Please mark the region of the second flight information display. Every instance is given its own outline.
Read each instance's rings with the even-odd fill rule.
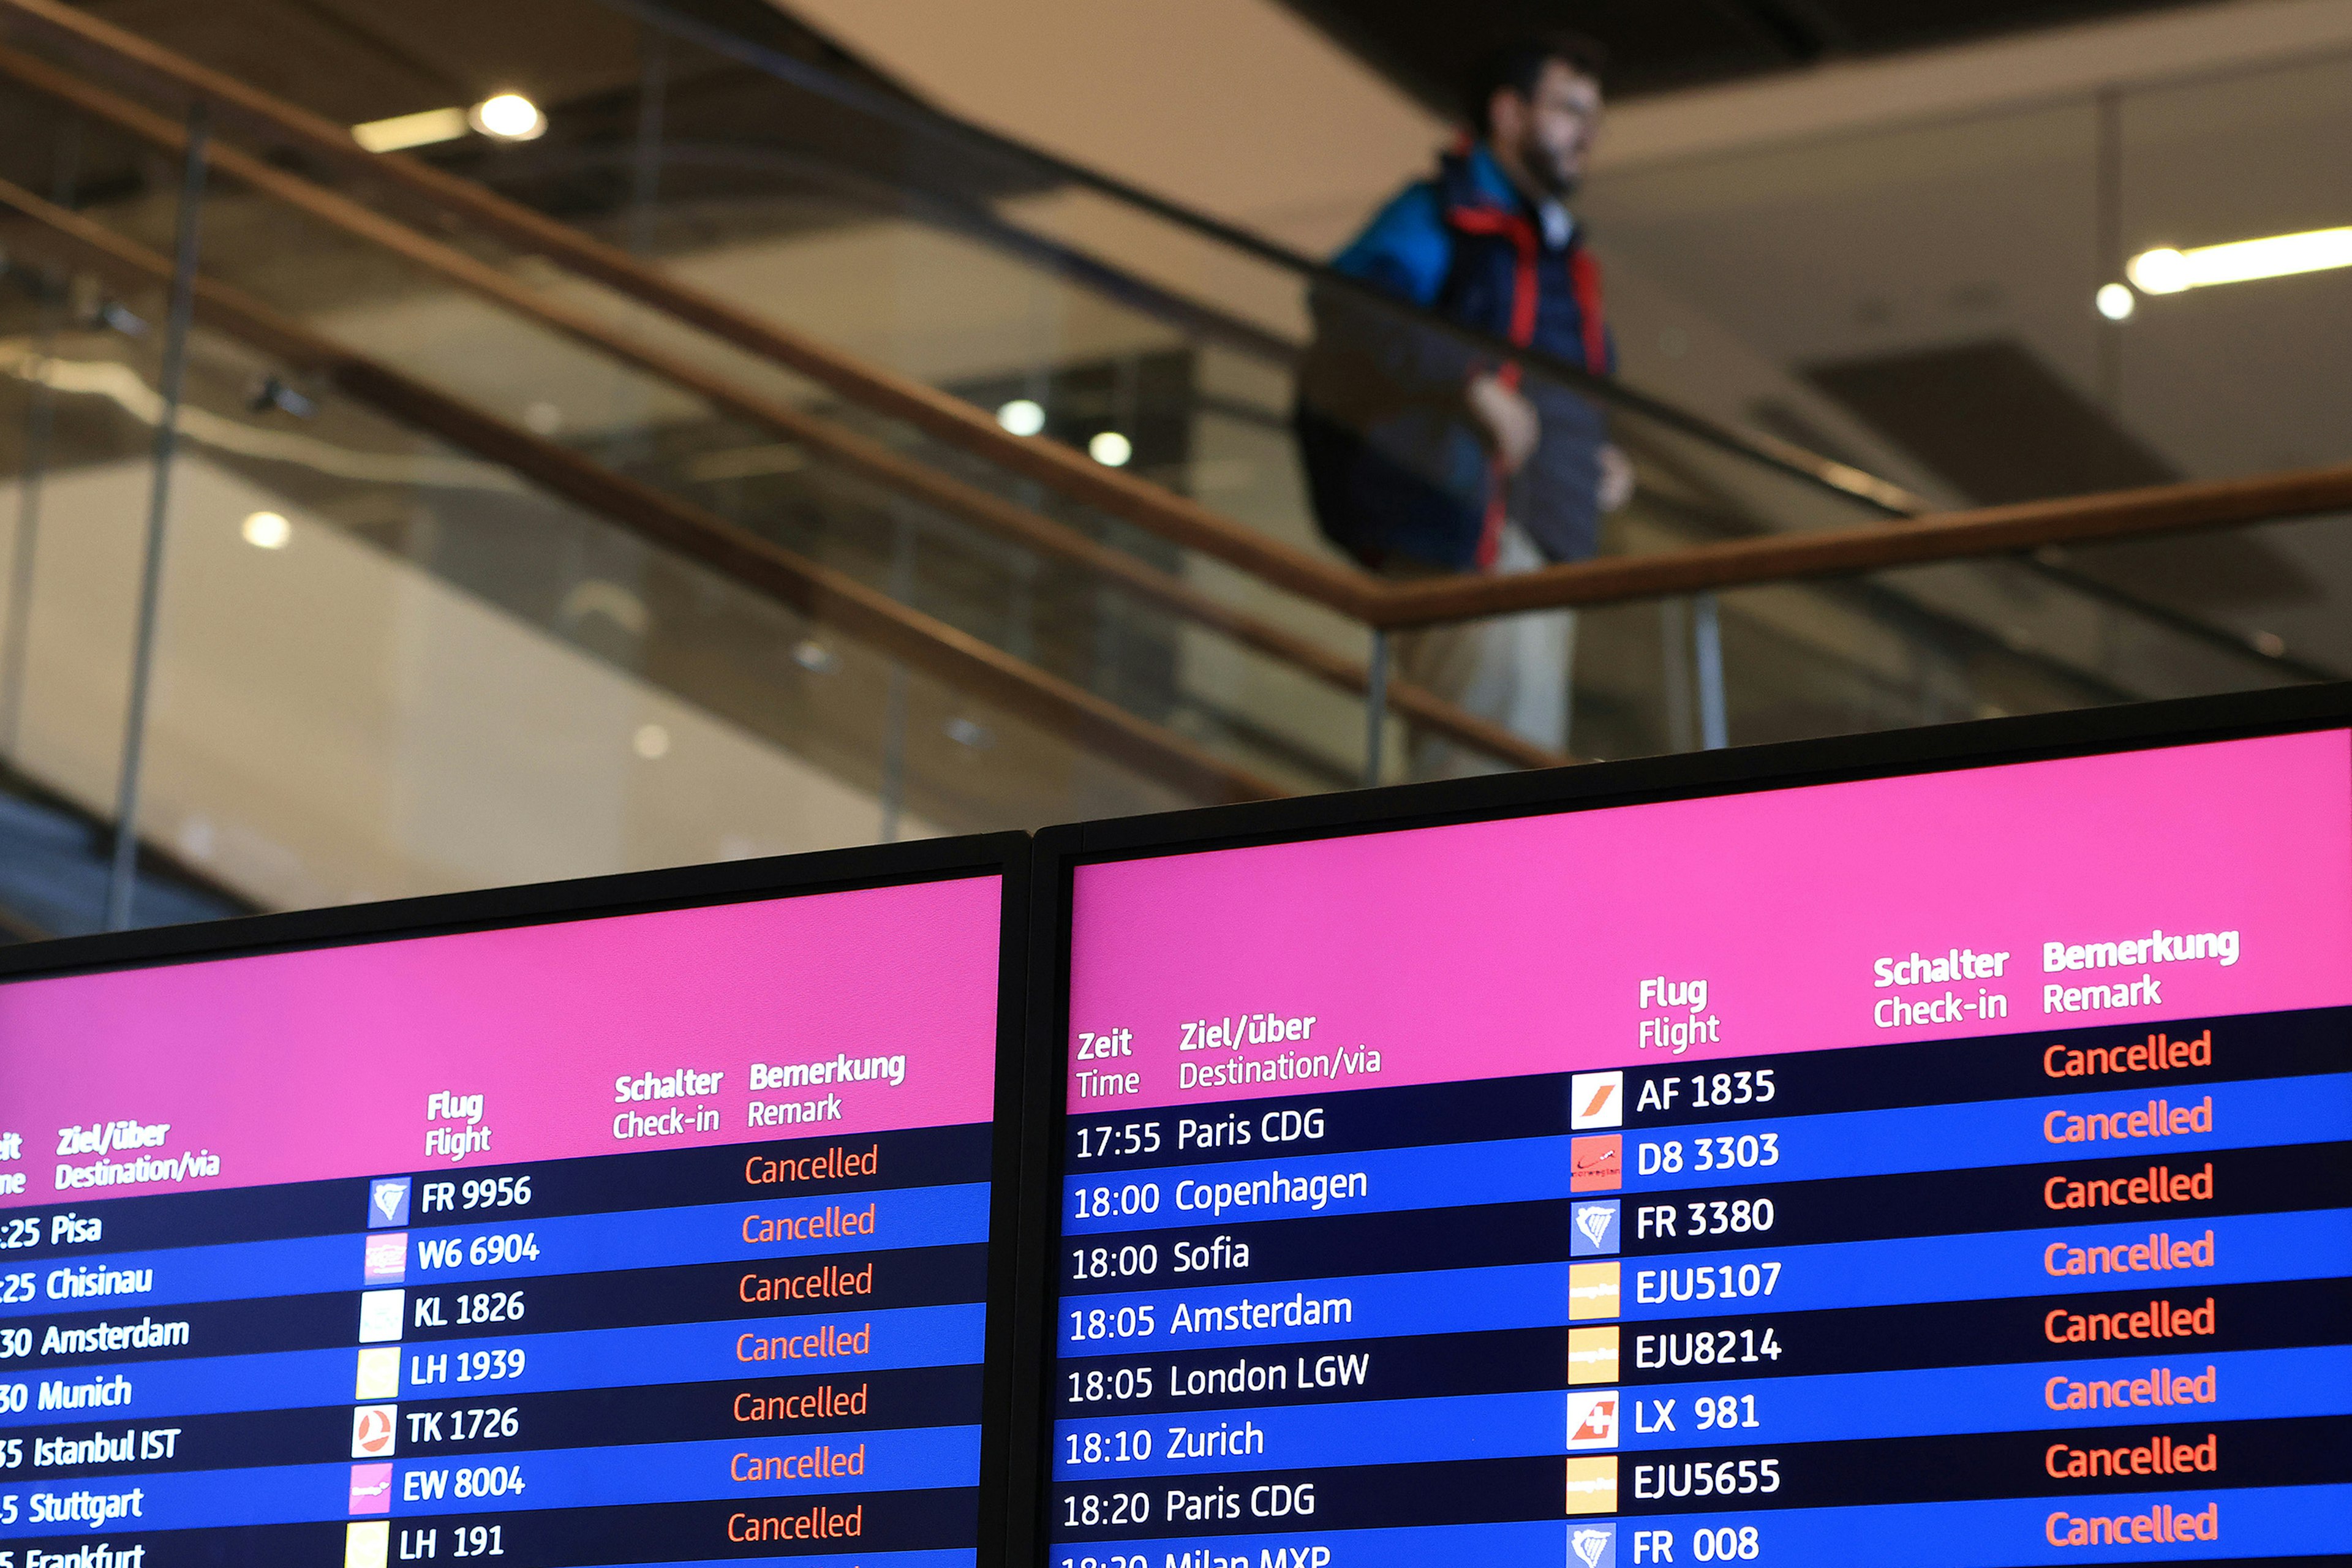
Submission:
[[[786,1556],[808,1564],[971,1568],[979,1542],[1001,879],[982,877],[24,982],[0,988],[0,1568],[161,1568],[225,1562],[374,1568],[415,1563],[556,1568]]]
[[[1076,870],[1047,1531],[1055,1568],[1381,1568],[1447,1561],[1580,1568],[1688,1563],[1995,1565],[2189,1559],[2345,1561],[2352,1530],[2352,746],[2339,731],[1090,865]]]

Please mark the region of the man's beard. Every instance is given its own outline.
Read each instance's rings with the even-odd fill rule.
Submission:
[[[1520,143],[1519,159],[1521,166],[1549,198],[1564,202],[1574,195],[1580,182],[1579,174],[1562,169],[1558,156],[1531,137]]]

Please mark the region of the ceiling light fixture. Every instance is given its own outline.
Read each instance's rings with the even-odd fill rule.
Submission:
[[[1131,441],[1118,431],[1103,431],[1091,437],[1087,448],[1089,456],[1102,465],[1114,468],[1124,467],[1131,458],[1133,450]]]
[[[2129,319],[2136,311],[2136,297],[2130,289],[2121,283],[2110,282],[2099,288],[2095,298],[2095,306],[2099,313],[2108,321],[2120,322]]]
[[[245,541],[255,547],[273,551],[284,549],[290,541],[291,528],[289,520],[278,512],[263,510],[249,514],[243,521],[240,531]]]
[[[460,107],[446,107],[383,119],[352,126],[350,132],[362,148],[372,153],[389,153],[455,140],[467,134],[471,127],[467,110]]]
[[[488,135],[506,141],[524,141],[537,138],[548,129],[545,118],[532,100],[518,93],[507,92],[492,96],[473,108],[467,118],[474,128]]]
[[[2140,254],[2126,266],[2126,276],[2142,293],[2168,294],[2200,287],[2288,276],[2352,266],[2352,226],[2189,248],[2158,247]]]
[[[1013,435],[1024,437],[1034,436],[1045,428],[1046,417],[1043,405],[1032,399],[1017,398],[1002,405],[996,411],[996,419],[1002,428]]]

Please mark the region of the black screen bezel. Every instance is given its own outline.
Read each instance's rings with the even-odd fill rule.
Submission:
[[[2345,682],[1700,752],[1061,826],[1043,830],[1034,841],[1031,1009],[1018,1284],[1012,1479],[1034,1502],[1012,1513],[1008,1563],[1046,1564],[1053,1395],[1066,1093],[1073,872],[1079,866],[1477,822],[1969,769],[2352,726],[2352,682]]]
[[[1001,1568],[1013,1514],[1013,1427],[1015,1311],[1022,1138],[1032,859],[1029,837],[1010,832],[813,853],[55,940],[0,949],[0,985],[29,980],[463,933],[765,900],[994,876],[1000,878],[999,952],[991,1163],[990,1244],[982,1389],[977,1568]]]

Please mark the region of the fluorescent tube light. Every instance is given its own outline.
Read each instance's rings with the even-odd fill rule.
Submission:
[[[2352,226],[2184,249],[2167,247],[2147,251],[2127,263],[2126,273],[2136,287],[2147,294],[2174,293],[2195,288],[2299,274],[2352,266]]]
[[[454,140],[467,134],[471,128],[466,108],[447,107],[394,117],[352,126],[351,134],[364,149],[373,153],[388,153]]]

